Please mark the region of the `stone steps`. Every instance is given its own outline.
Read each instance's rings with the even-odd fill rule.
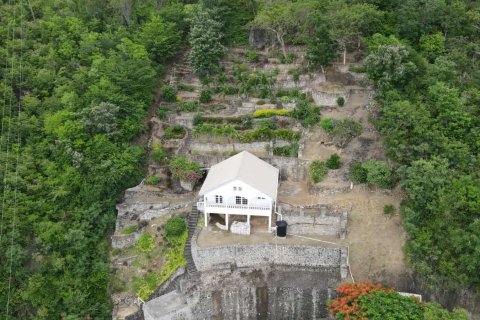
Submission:
[[[188,235],[184,251],[184,256],[187,262],[186,269],[189,274],[197,273],[197,269],[194,262],[191,251],[191,242],[192,238],[197,226],[198,222],[199,212],[195,203],[192,206],[191,214],[190,213],[187,225],[188,231]]]

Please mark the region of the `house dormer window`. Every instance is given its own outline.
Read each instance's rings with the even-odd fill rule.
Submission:
[[[216,195],[215,198],[215,203],[223,203],[223,196],[219,195]]]
[[[236,191],[237,189],[236,185],[235,187],[234,185],[233,190]]]
[[[238,190],[241,191],[242,191],[242,187],[238,187]]]
[[[236,196],[235,199],[237,205],[246,205],[248,204],[248,200],[246,198],[238,196]]]

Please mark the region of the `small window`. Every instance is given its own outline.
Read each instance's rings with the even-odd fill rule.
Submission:
[[[236,204],[239,205],[246,205],[248,204],[248,200],[246,198],[238,196],[236,196]]]
[[[257,197],[257,199],[265,200],[265,198],[263,197]]]
[[[217,195],[215,197],[215,203],[223,203],[223,196]]]
[[[238,190],[241,191],[242,191],[242,187],[238,187]]]
[[[233,189],[235,192],[237,189],[237,187],[234,186]]]

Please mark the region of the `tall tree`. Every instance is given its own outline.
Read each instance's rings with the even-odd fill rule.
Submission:
[[[227,50],[222,44],[223,35],[221,31],[222,26],[221,22],[215,20],[213,11],[204,7],[203,5],[199,4],[194,6],[191,18],[191,28],[189,40],[190,40],[191,50],[189,54],[188,59],[192,66],[193,71],[203,78],[215,72],[221,59]]]

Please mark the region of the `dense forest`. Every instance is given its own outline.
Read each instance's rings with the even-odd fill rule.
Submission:
[[[111,317],[109,285],[110,271],[108,262],[109,238],[115,219],[114,206],[120,193],[141,180],[145,159],[144,146],[135,144],[135,139],[147,129],[144,121],[163,73],[178,56],[185,54],[192,67],[206,82],[218,69],[218,63],[228,46],[247,46],[250,27],[269,30],[275,38],[279,54],[287,58],[286,45],[306,45],[311,67],[326,70],[335,62],[343,64],[349,54],[360,55],[365,64],[356,71],[367,73],[376,90],[376,105],[380,112],[375,124],[382,135],[386,151],[397,178],[407,197],[402,206],[402,217],[408,236],[405,253],[412,267],[427,279],[431,287],[480,288],[480,117],[480,4],[476,1],[444,0],[365,0],[300,0],[296,1],[244,0],[167,1],[163,0],[67,0],[11,0],[0,3],[1,108],[0,157],[0,318],[25,319],[78,319]]]

